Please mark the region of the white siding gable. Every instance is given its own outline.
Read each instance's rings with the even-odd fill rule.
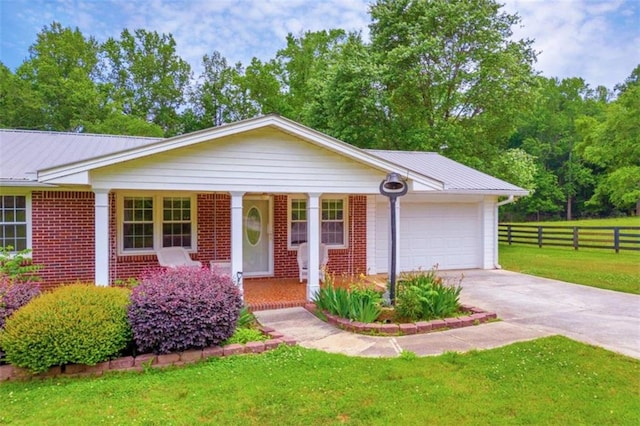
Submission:
[[[266,128],[213,141],[200,143],[91,171],[91,183],[94,188],[155,190],[224,191],[289,193],[306,192],[329,193],[377,193],[380,181],[385,178],[386,173],[277,130]]]

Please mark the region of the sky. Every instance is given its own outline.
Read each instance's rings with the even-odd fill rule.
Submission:
[[[78,27],[85,37],[92,36],[101,43],[110,37],[118,38],[123,29],[135,30],[139,28],[160,33],[171,33],[176,41],[178,54],[191,65],[196,74],[200,72],[202,56],[218,50],[230,63],[240,62],[246,66],[254,56],[264,61],[273,58],[278,50],[284,47],[287,33],[299,35],[304,32],[335,28],[361,32],[368,41],[369,7],[372,0],[0,0],[0,61],[14,71],[28,56],[28,50],[41,30],[56,20],[66,27]],[[592,87],[603,85],[610,89],[625,80],[640,62],[640,0],[500,0],[506,12],[518,14],[522,18],[521,26],[513,28],[515,37],[535,39],[534,48],[539,54],[535,68],[545,77],[581,77]]]

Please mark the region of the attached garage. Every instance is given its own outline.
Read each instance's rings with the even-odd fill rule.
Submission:
[[[482,250],[482,203],[423,203],[412,200],[415,202],[401,202],[399,214],[399,232],[398,236],[399,264],[400,271],[428,270],[437,264],[440,269],[466,269],[483,267]],[[389,226],[379,226],[389,223],[389,203],[379,202],[376,206],[376,269],[377,273],[388,273],[390,238]]]

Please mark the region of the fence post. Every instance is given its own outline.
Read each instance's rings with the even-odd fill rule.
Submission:
[[[540,249],[542,246],[542,242],[543,228],[542,226],[538,226],[538,244]]]
[[[620,239],[619,236],[619,227],[614,227],[614,248],[616,253],[618,254],[619,252]]]
[[[573,227],[573,244],[574,250],[578,250],[579,246],[579,232],[578,227]]]
[[[512,234],[511,225],[507,225],[507,231],[508,245],[511,245],[512,243]]]

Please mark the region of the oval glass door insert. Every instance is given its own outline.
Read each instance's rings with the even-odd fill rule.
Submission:
[[[245,229],[247,241],[253,246],[255,246],[260,242],[262,230],[262,218],[259,209],[254,206],[248,210],[246,215],[245,222]]]

